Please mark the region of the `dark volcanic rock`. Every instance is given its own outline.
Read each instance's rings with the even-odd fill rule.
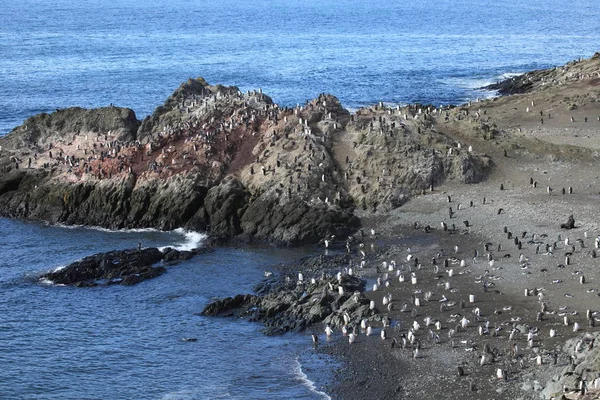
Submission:
[[[156,248],[148,248],[143,250],[132,249],[120,250],[97,254],[86,257],[67,266],[63,269],[45,274],[41,276],[57,284],[80,286],[94,286],[103,281],[108,284],[119,283],[125,285],[131,285],[159,276],[167,270],[163,267],[151,267],[163,259],[164,254]],[[175,250],[171,250],[169,257],[173,258]]]
[[[344,324],[344,313],[353,323],[358,323],[361,319],[373,317],[378,311],[369,309],[369,302],[361,293],[365,287],[365,282],[355,276],[343,275],[334,277],[328,276],[323,272],[311,271],[319,276],[311,279],[303,276],[301,281],[284,278],[278,280],[270,279],[257,286],[256,290],[258,295],[241,295],[213,301],[202,310],[202,315],[213,316],[236,316],[248,318],[252,321],[260,321],[265,325],[264,334],[273,335],[291,331],[299,332],[305,330],[312,325],[323,321],[335,328]],[[328,263],[319,256],[307,259],[301,260],[300,264],[306,267],[313,265],[323,265]],[[345,257],[332,257],[342,261]],[[305,270],[307,275],[312,272]]]
[[[357,208],[377,213],[388,212],[429,188],[450,180],[474,184],[485,179],[492,165],[488,157],[464,151],[446,154],[457,143],[434,124],[438,112],[431,106],[415,105],[393,110],[383,106],[363,108],[351,115],[334,96],[325,94],[294,109],[279,106],[261,92],[241,93],[235,86],[208,85],[201,77],[184,83],[140,125],[132,110],[114,107],[89,110],[72,108],[32,117],[0,140],[0,216],[74,225],[99,226],[111,229],[144,228],[171,230],[178,228],[209,232],[213,240],[224,241],[235,238],[247,242],[266,242],[282,246],[315,243],[329,236],[344,237],[357,230],[361,223],[355,213]]]
[[[242,231],[240,224],[240,217],[248,203],[249,194],[240,182],[232,176],[228,176],[221,184],[210,189],[204,201],[206,210],[210,219],[210,227],[211,235],[217,239],[226,238],[240,234]]]
[[[127,286],[131,286],[139,283],[145,280],[155,278],[161,275],[167,271],[164,267],[148,267],[142,269],[138,272],[133,274],[126,275],[120,282],[121,285]],[[110,283],[119,283],[118,281],[114,281]]]
[[[533,87],[533,83],[525,78],[523,75],[516,77],[512,77],[496,83],[486,86],[485,89],[498,91],[499,94],[504,95],[510,95],[514,94],[527,93]]]
[[[310,206],[298,199],[281,204],[276,199],[267,197],[251,202],[244,214],[241,221],[244,234],[248,239],[261,240],[270,239],[273,243],[288,245],[294,245],[306,243],[315,243],[325,237],[332,235],[343,237],[358,229],[360,222],[350,211],[337,206],[316,205]]]
[[[16,128],[6,136],[3,145],[6,149],[16,149],[28,146],[33,143],[40,148],[47,148],[52,144],[62,140],[72,141],[72,136],[82,133],[103,134],[109,131],[120,141],[128,141],[135,140],[137,130],[140,124],[133,110],[127,108],[113,107],[106,107],[94,109],[86,109],[78,107],[57,110],[50,114],[42,113],[29,118],[20,126]]]
[[[553,86],[575,81],[581,77],[589,76],[594,77],[600,63],[600,53],[596,52],[590,59],[581,59],[572,61],[563,66],[554,67],[546,69],[532,71],[497,82],[484,88],[490,90],[497,90],[500,95],[509,95],[527,93],[539,90],[544,90]]]
[[[229,297],[222,299],[216,300],[212,302],[202,311],[202,315],[211,316],[232,316],[234,312],[242,307],[247,306],[253,302],[257,297],[249,294],[243,295],[240,294],[233,297]]]
[[[180,251],[170,248],[166,248],[163,252],[163,262],[167,263],[171,263],[183,260],[188,260],[194,257],[198,253],[195,251]]]

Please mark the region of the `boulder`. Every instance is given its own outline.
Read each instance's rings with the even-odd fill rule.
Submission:
[[[136,133],[140,124],[133,110],[119,107],[105,107],[93,109],[86,109],[78,107],[59,109],[49,114],[45,113],[38,114],[27,119],[21,126],[17,127],[4,137],[2,141],[3,148],[7,150],[15,150],[21,148],[26,148],[33,144],[37,147],[47,149],[52,144],[71,141],[74,134],[88,134],[93,135],[103,134],[110,131],[119,141],[128,142],[136,139]]]

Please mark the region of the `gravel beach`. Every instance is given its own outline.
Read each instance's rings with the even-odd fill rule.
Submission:
[[[588,398],[599,398],[593,382],[600,374],[597,363],[586,368],[586,377],[572,373],[586,356],[584,349],[600,323],[600,288],[596,238],[600,233],[597,209],[600,198],[598,162],[600,143],[598,57],[557,70],[556,82],[535,88],[530,92],[475,102],[453,111],[449,118],[436,120],[435,127],[452,133],[458,147],[489,156],[495,165],[487,181],[475,184],[448,183],[432,189],[385,215],[361,214],[365,235],[365,267],[353,269],[361,276],[380,281],[376,290],[368,286],[365,296],[374,301],[381,315],[368,320],[371,336],[361,328],[353,344],[337,330],[326,342],[324,333],[318,350],[346,361],[331,389],[332,397],[343,399],[391,398],[408,399],[452,399],[461,396],[471,399],[581,398],[579,381],[583,379]],[[498,131],[494,138],[488,141],[473,134],[474,119],[483,120]],[[561,228],[572,214],[575,223],[572,229]],[[357,253],[354,265],[359,265],[362,257]],[[385,318],[389,317],[389,327],[383,328]],[[583,342],[575,352],[573,343]],[[387,332],[384,340],[380,335],[381,329]],[[411,284],[411,275],[417,278],[416,284]]]

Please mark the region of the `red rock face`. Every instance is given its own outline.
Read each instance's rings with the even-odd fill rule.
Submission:
[[[383,105],[360,109],[352,116],[333,96],[323,94],[299,107],[281,108],[260,92],[241,93],[236,87],[210,86],[201,79],[187,81],[150,116],[140,123],[131,122],[131,110],[112,108],[89,110],[67,110],[30,119],[4,139],[3,168],[6,173],[21,168],[19,178],[0,185],[0,197],[7,196],[4,215],[47,220],[71,224],[99,225],[112,228],[137,227],[208,229],[223,239],[238,235],[246,240],[272,241],[283,244],[315,242],[331,234],[345,235],[358,228],[358,220],[353,214],[355,207],[377,212],[398,208],[413,195],[446,178],[475,182],[483,177],[486,166],[478,157],[460,149],[446,156],[446,149],[454,145],[452,140],[431,128],[440,111],[421,105],[391,108]],[[20,182],[36,173],[40,176],[27,188]]]

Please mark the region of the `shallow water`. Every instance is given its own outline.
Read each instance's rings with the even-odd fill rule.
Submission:
[[[266,337],[260,333],[260,325],[231,319],[207,318],[197,315],[211,298],[249,292],[254,284],[261,280],[265,266],[296,258],[302,251],[266,248],[221,248],[169,268],[167,274],[132,287],[113,286],[90,288],[63,287],[39,283],[38,277],[43,272],[59,267],[86,255],[118,248],[134,247],[140,241],[146,246],[168,245],[183,248],[199,237],[181,232],[164,233],[155,231],[111,232],[82,228],[64,228],[0,219],[3,240],[0,244],[0,350],[0,397],[51,399],[67,398],[154,399],[239,398],[296,398],[313,399],[326,398],[316,389],[325,383],[329,362],[314,356],[309,336],[301,335]],[[183,342],[188,337],[198,338],[197,342]],[[307,370],[313,371],[310,379],[306,375]]]

